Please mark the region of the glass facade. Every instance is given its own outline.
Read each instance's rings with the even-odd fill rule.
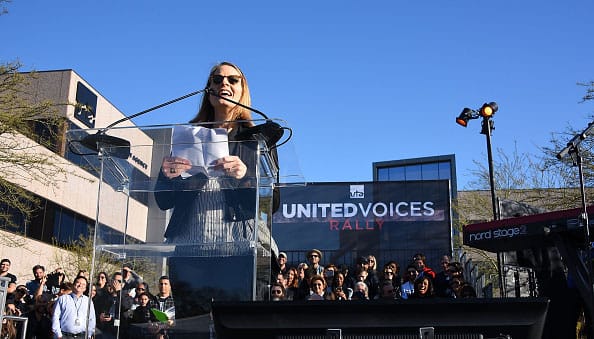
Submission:
[[[29,238],[41,241],[50,244],[66,245],[78,240],[81,235],[84,237],[89,236],[89,231],[95,227],[95,221],[38,196],[39,202],[39,207],[28,219],[16,211],[12,210],[10,212],[16,220],[20,220],[18,228],[8,228],[4,225],[0,226],[3,230],[19,234]],[[114,240],[123,239],[123,233],[102,225],[102,232]],[[127,243],[140,243],[140,241],[131,237],[126,236]]]
[[[377,168],[377,181],[401,181],[424,180],[431,180],[452,179],[451,164],[449,161],[440,161],[435,163],[413,164],[396,165],[393,167],[387,167]]]
[[[445,155],[440,156],[406,159],[373,163],[373,169],[374,181],[409,181],[446,180],[451,180],[452,199],[457,196],[455,169],[455,155]]]

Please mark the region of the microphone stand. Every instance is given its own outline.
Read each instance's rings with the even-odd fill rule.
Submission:
[[[585,265],[587,270],[587,282],[589,290],[593,291],[589,297],[594,299],[593,283],[592,272],[593,274],[592,255],[592,245],[590,237],[589,220],[587,205],[583,167],[583,159],[579,147],[582,141],[585,140],[594,129],[594,122],[590,122],[586,129],[572,138],[565,148],[559,152],[556,156],[559,160],[561,160],[568,155],[572,155],[573,165],[578,167],[580,187],[581,204],[582,212],[580,216],[581,221],[584,226],[584,233],[585,239],[583,245],[586,251],[586,256],[587,264]],[[589,324],[591,335],[594,339],[594,314],[590,314],[591,323]],[[592,308],[590,311],[593,312]]]
[[[205,93],[222,99],[261,115],[267,121],[264,124],[252,127],[247,130],[239,136],[240,140],[251,138],[254,134],[259,134],[265,136],[268,147],[273,147],[282,137],[284,133],[284,128],[277,123],[272,121],[266,114],[256,109],[220,95],[208,88],[195,91],[142,111],[118,120],[103,128],[98,130],[97,133],[85,136],[82,140],[78,141],[87,148],[97,152],[106,148],[114,148],[117,150],[111,154],[117,158],[127,159],[130,155],[130,142],[125,139],[113,136],[107,135],[106,132],[116,125],[182,100],[201,93]],[[282,144],[288,141],[287,138]]]
[[[580,190],[582,209],[583,209],[581,217],[583,224],[584,222],[585,243],[585,247],[588,251],[589,267],[591,267],[591,256],[590,252],[591,246],[589,225],[584,178],[583,169],[582,157],[579,151],[579,146],[582,141],[586,139],[594,128],[594,122],[590,122],[585,130],[574,137],[563,150],[558,153],[556,157],[561,160],[569,154],[573,156],[573,165],[578,167],[580,186]],[[591,269],[590,274],[591,276]]]
[[[185,95],[150,108],[118,120],[103,128],[98,130],[96,134],[88,135],[79,142],[86,147],[96,152],[98,152],[106,147],[116,147],[117,151],[113,155],[119,158],[126,159],[130,156],[130,142],[125,139],[113,136],[107,135],[106,132],[118,124],[132,119],[150,112],[201,93],[207,92],[208,88],[192,92]]]

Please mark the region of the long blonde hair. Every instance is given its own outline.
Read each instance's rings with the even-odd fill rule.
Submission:
[[[5,338],[12,339],[16,338],[17,334],[16,325],[14,321],[13,320],[3,319],[0,334],[1,338]],[[14,315],[13,311],[11,309],[7,308],[5,310],[5,315]]]
[[[246,78],[244,74],[238,66],[230,62],[224,61],[214,66],[210,71],[205,88],[209,88],[211,84],[211,80],[214,73],[220,69],[224,65],[232,67],[238,71],[241,76],[242,96],[238,102],[246,106],[251,106],[251,98]],[[203,96],[199,110],[196,116],[188,122],[192,123],[209,122],[214,122],[214,108],[210,102],[208,93]],[[238,120],[252,120],[250,111],[240,106],[235,106],[232,110],[232,114],[231,121]],[[252,126],[252,123],[243,123],[247,126]]]

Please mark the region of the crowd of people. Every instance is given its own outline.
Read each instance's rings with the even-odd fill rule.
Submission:
[[[149,284],[136,273],[130,264],[124,264],[121,270],[113,273],[99,272],[94,281],[90,281],[89,272],[82,270],[71,280],[60,267],[48,274],[43,266],[35,265],[32,269],[34,279],[23,284],[18,284],[16,276],[9,272],[11,264],[10,259],[2,259],[0,263],[0,276],[9,280],[6,302],[5,314],[28,318],[26,338],[109,338],[122,337],[155,338],[164,338],[175,321],[175,303],[169,276],[161,276],[158,281],[158,293],[152,294],[149,290]],[[477,297],[474,288],[464,280],[463,266],[446,255],[442,256],[440,263],[441,269],[437,272],[427,265],[425,256],[421,253],[416,254],[402,272],[397,261],[389,261],[380,266],[374,255],[358,257],[353,268],[331,264],[322,265],[323,256],[321,250],[313,249],[307,252],[307,261],[294,265],[288,264],[286,253],[280,251],[270,289],[270,299],[274,301],[283,300],[362,300],[385,299],[460,298]],[[23,324],[5,319],[2,328],[2,338],[16,338]]]
[[[395,261],[388,261],[380,267],[374,255],[360,256],[356,261],[354,268],[350,269],[344,265],[338,266],[333,264],[321,265],[322,257],[322,251],[313,249],[306,253],[306,261],[293,266],[287,263],[288,259],[286,253],[280,252],[277,259],[278,266],[270,292],[272,300],[359,300],[382,299],[408,299],[441,297],[446,298],[463,298],[476,297],[476,292],[472,285],[464,280],[463,267],[461,263],[452,261],[449,255],[442,256],[440,263],[442,269],[438,272],[427,266],[425,254],[417,253],[407,265],[405,271],[401,273],[400,265]]]
[[[26,338],[114,338],[118,337],[131,338],[165,338],[175,319],[175,308],[169,276],[161,276],[158,280],[158,293],[152,294],[149,290],[149,285],[132,268],[130,264],[123,265],[122,270],[109,274],[99,271],[94,282],[90,282],[89,272],[81,269],[70,283],[61,267],[47,274],[43,266],[35,265],[32,269],[34,279],[24,284],[18,284],[16,276],[9,272],[11,263],[9,259],[2,259],[0,266],[0,277],[9,278],[6,301],[5,314],[20,317],[27,318]],[[1,338],[18,338],[23,328],[23,322],[3,319]]]

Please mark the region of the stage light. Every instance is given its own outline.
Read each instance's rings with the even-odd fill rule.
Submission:
[[[479,110],[481,116],[485,118],[491,117],[497,112],[498,108],[498,106],[496,102],[489,102],[491,103],[486,103],[481,107],[480,112]]]
[[[499,220],[499,214],[497,204],[497,199],[495,189],[493,161],[491,141],[491,133],[494,128],[494,123],[492,119],[493,115],[498,111],[498,106],[496,102],[492,102],[486,103],[478,110],[473,110],[469,108],[465,108],[456,119],[456,123],[466,128],[469,120],[482,117],[482,125],[481,134],[486,135],[490,190],[491,192],[491,199],[493,215],[493,220]],[[504,297],[503,278],[502,271],[503,263],[501,253],[497,253],[497,261],[500,295]]]
[[[472,113],[474,111],[468,108],[464,108],[462,112],[460,114],[456,119],[456,123],[464,127],[467,127],[468,123],[469,120],[474,118],[473,117]]]

